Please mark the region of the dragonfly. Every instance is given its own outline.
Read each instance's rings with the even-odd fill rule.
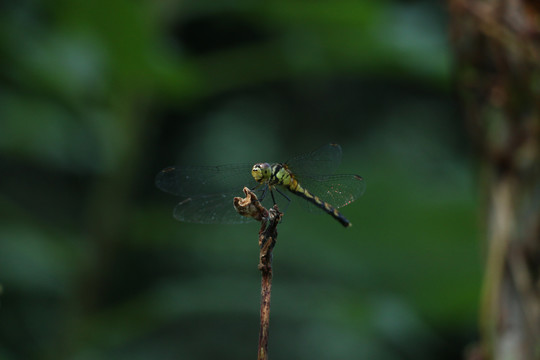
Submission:
[[[247,187],[254,191],[265,208],[278,204],[280,209],[286,208],[291,201],[290,193],[302,199],[308,210],[328,214],[344,226],[349,227],[352,223],[337,210],[351,203],[363,195],[366,186],[363,177],[353,174],[334,174],[341,162],[342,152],[340,145],[331,143],[309,152],[292,158],[285,162],[246,164],[235,164],[216,166],[172,166],[164,169],[156,175],[156,186],[163,191],[178,196],[182,199],[175,207],[173,215],[178,221],[207,224],[213,223],[228,224],[246,223],[254,219],[239,215],[233,206],[233,198],[242,194],[243,187]]]

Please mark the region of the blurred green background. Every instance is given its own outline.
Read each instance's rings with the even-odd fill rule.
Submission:
[[[240,162],[280,161],[330,142],[341,143],[344,155],[341,173],[360,173],[367,181],[366,195],[342,211],[354,225],[346,230],[329,216],[317,216],[292,205],[285,214],[275,251],[269,352],[272,359],[457,359],[475,338],[481,264],[475,170],[453,88],[451,51],[447,38],[445,9],[433,1],[182,1],[50,1],[24,0],[0,4],[0,359],[247,359],[256,357],[259,318],[258,225],[201,225],[176,222],[171,215],[177,199],[154,188],[154,176],[164,167],[175,164],[213,165]]]

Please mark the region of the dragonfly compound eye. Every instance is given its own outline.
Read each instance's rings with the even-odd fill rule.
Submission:
[[[261,182],[270,178],[271,174],[271,168],[270,164],[266,163],[259,163],[254,165],[251,172],[253,177],[257,182]]]

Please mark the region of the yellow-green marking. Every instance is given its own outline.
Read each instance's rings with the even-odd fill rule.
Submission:
[[[277,185],[284,187],[294,194],[305,199],[329,214],[343,225],[343,226],[348,227],[352,225],[349,220],[342,215],[335,207],[328,203],[323,201],[317,196],[314,195],[306,189],[302,187],[294,175],[288,168],[286,164],[278,163],[270,165],[269,163],[258,163],[253,166],[252,171],[253,178],[260,184],[267,184],[271,190]],[[358,180],[362,180],[362,178],[358,176]]]

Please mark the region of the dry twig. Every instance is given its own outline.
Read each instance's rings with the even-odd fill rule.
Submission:
[[[277,236],[277,225],[281,219],[282,213],[279,212],[277,205],[268,210],[263,207],[258,200],[255,194],[247,188],[243,188],[246,198],[235,197],[233,202],[236,209],[239,214],[253,218],[261,222],[261,228],[259,232],[259,238],[260,254],[258,267],[261,272],[261,295],[260,326],[258,352],[258,360],[265,360],[268,358],[267,353],[269,326],[270,302],[271,296],[272,274],[272,251],[275,245]]]

